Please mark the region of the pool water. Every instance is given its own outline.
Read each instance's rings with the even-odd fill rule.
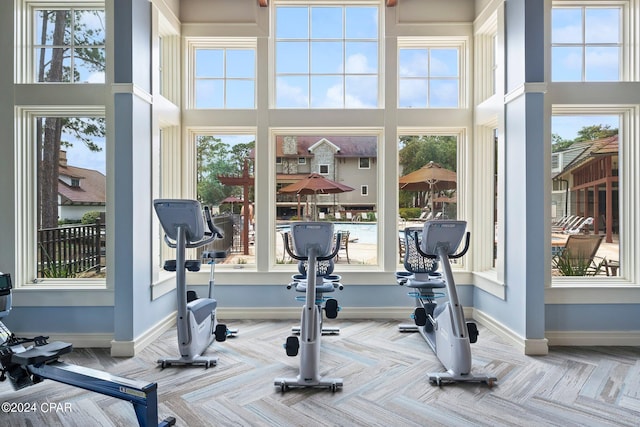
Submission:
[[[377,244],[377,223],[373,222],[370,223],[334,222],[334,230],[336,233],[340,231],[349,231],[349,240],[353,242],[369,244]],[[284,225],[277,228],[282,232],[289,231],[289,225]]]

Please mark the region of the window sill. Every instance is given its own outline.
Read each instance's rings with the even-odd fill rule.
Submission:
[[[473,282],[476,287],[486,292],[503,300],[507,299],[506,298],[506,288],[504,283],[498,280],[497,275],[497,271],[493,270],[487,270],[480,272],[473,272]]]
[[[640,287],[637,283],[633,283],[623,278],[615,277],[607,277],[600,281],[596,278],[589,280],[574,278],[555,279],[551,287],[545,289],[545,304],[635,304],[640,303]]]
[[[38,284],[34,284],[24,285],[13,289],[12,294],[12,305],[16,307],[53,307],[84,306],[114,306],[114,291],[107,288],[103,280],[92,282],[83,281],[79,283],[62,282],[46,280],[48,281]]]

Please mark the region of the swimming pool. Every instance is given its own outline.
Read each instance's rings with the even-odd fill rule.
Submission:
[[[333,222],[335,232],[344,231],[349,231],[349,240],[353,242],[369,244],[377,244],[377,222],[362,222],[358,223],[348,222]],[[283,225],[278,227],[278,231],[285,232],[290,230],[289,225]]]

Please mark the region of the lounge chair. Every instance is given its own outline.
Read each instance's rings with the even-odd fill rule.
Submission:
[[[572,229],[573,228],[583,221],[584,221],[584,217],[576,215],[575,215],[573,216],[572,216],[560,226],[558,226],[552,227],[552,231],[555,232],[563,232],[566,230]]]
[[[563,231],[565,232],[563,233],[572,235],[579,234],[582,232],[584,227],[592,225],[594,221],[593,217],[587,217],[581,221],[576,225],[572,228],[568,228]]]
[[[553,268],[563,275],[584,276],[589,276],[598,274],[604,265],[604,261],[596,261],[596,254],[605,235],[582,235],[578,234],[569,236],[564,246],[556,256],[552,258]]]
[[[341,234],[340,249],[337,255],[338,262],[340,258],[340,255],[343,251],[345,254],[347,259],[347,263],[350,264],[349,251],[348,252],[349,238],[350,232],[345,230],[341,230],[337,232]]]
[[[340,212],[335,212],[334,216],[336,221],[337,219],[338,221],[342,220],[342,217]]]

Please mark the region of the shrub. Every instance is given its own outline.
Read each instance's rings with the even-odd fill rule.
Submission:
[[[417,207],[413,208],[400,208],[399,211],[399,216],[406,220],[409,219],[417,218],[419,217],[421,212],[421,208]]]
[[[89,211],[84,214],[81,221],[82,224],[93,224],[97,223],[101,215],[101,212],[97,211]]]

